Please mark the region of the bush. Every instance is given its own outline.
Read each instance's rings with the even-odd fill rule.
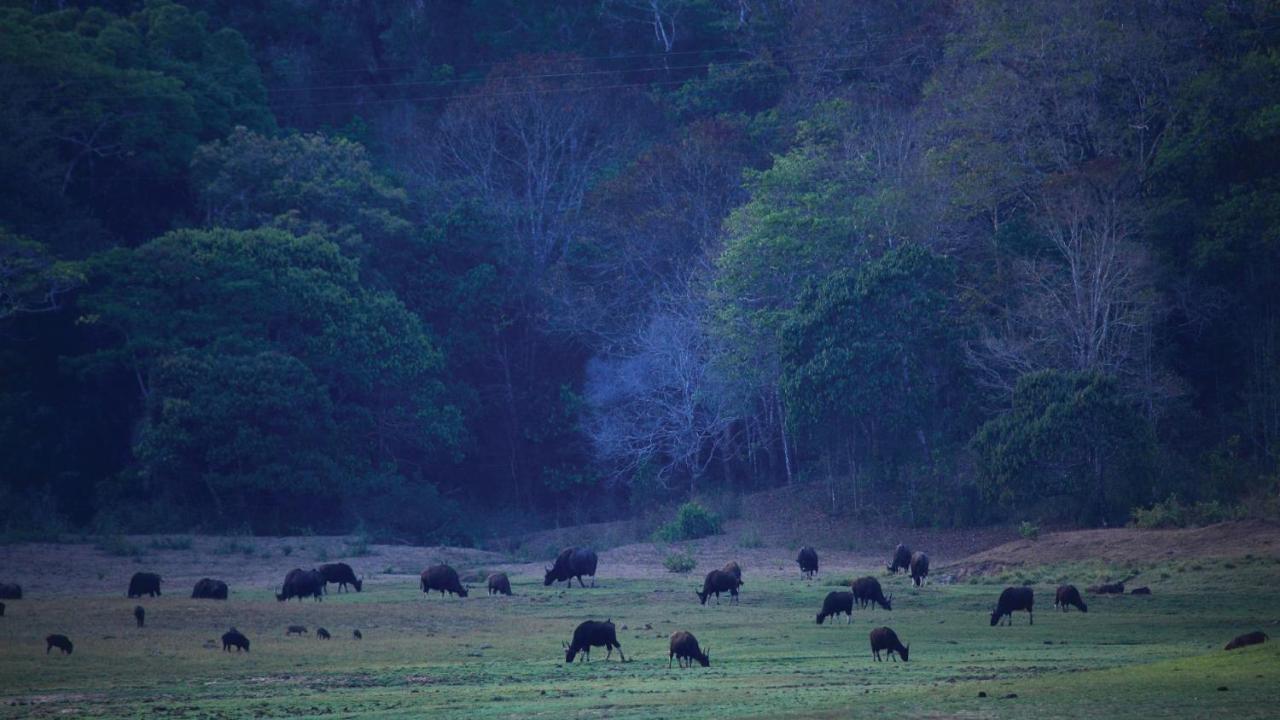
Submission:
[[[241,540],[237,538],[231,538],[224,541],[214,548],[214,554],[221,555],[243,554],[244,556],[249,557],[255,554],[257,549],[255,545],[251,542]]]
[[[658,528],[653,535],[655,540],[665,542],[673,542],[703,538],[721,533],[721,520],[718,516],[695,502],[689,502],[680,506],[674,519]]]
[[[343,542],[347,545],[345,554],[350,557],[364,557],[373,555],[374,553],[370,547],[369,537],[365,534],[361,533]]]
[[[1040,530],[1038,525],[1029,521],[1023,521],[1019,526],[1018,531],[1020,536],[1025,539],[1032,540],[1038,539]]]
[[[1185,505],[1174,495],[1170,495],[1166,500],[1154,504],[1149,508],[1134,508],[1131,514],[1133,525],[1143,529],[1178,528],[1201,526],[1238,518],[1243,514],[1239,507],[1226,506],[1216,501],[1206,502],[1198,502],[1192,505]]]
[[[122,535],[111,535],[99,538],[95,545],[97,549],[109,555],[120,557],[137,557],[141,556],[143,552],[142,548],[134,544]]]
[[[193,546],[193,542],[192,538],[185,536],[167,537],[153,538],[149,544],[151,548],[159,550],[190,550]]]
[[[687,553],[676,552],[666,556],[663,561],[664,567],[670,572],[683,574],[692,571],[696,566],[696,562],[692,555]]]
[[[741,537],[739,541],[739,547],[746,549],[752,549],[764,547],[764,541],[758,532],[754,530],[747,530]]]

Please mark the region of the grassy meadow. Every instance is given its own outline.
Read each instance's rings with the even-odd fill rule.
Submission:
[[[513,576],[515,596],[489,598],[479,586],[465,599],[422,595],[411,576],[388,578],[358,594],[330,594],[325,601],[277,603],[268,587],[236,589],[230,602],[187,600],[188,588],[170,587],[163,598],[141,600],[149,615],[146,629],[133,627],[133,601],[118,595],[12,600],[0,624],[0,717],[534,717],[685,718],[718,717],[1123,717],[1180,716],[1274,717],[1280,684],[1280,642],[1227,653],[1220,648],[1237,634],[1260,628],[1278,639],[1280,563],[1270,557],[1117,567],[1086,563],[1042,567],[966,583],[909,589],[907,580],[876,573],[895,598],[893,611],[856,611],[853,624],[813,622],[823,597],[840,580],[874,570],[827,571],[816,580],[754,576],[745,566],[742,603],[700,606],[691,589],[703,570],[681,577],[655,568],[651,579],[613,580],[603,564],[597,588],[545,588],[530,574]],[[613,618],[629,662],[606,661],[600,648],[590,662],[565,666],[561,646],[580,620]],[[1089,614],[1052,610],[1053,585],[1066,578],[1081,587],[1104,577],[1125,577],[1137,570],[1151,597],[1089,597]],[[1017,612],[1013,627],[989,627],[989,611],[1002,586],[1019,582],[1032,583],[1038,596],[1035,626]],[[711,668],[667,669],[667,637],[675,629],[689,629],[710,649]],[[866,637],[871,627],[891,625],[912,650],[910,663],[873,662]],[[233,624],[252,639],[251,654],[225,653],[210,643]],[[45,655],[43,636],[51,632],[67,633],[77,645],[72,656]],[[288,624],[306,624],[313,634],[302,638],[284,636]],[[330,642],[314,638],[316,625],[332,631]]]

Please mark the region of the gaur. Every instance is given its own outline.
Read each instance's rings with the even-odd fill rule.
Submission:
[[[922,587],[923,583],[927,577],[929,572],[929,559],[926,553],[917,551],[911,555],[910,564],[910,573],[913,585],[917,587]]]
[[[362,640],[363,636],[359,629],[355,629],[353,632],[353,638],[356,640]]]
[[[304,571],[296,567],[287,574],[281,592],[276,594],[277,600],[282,602],[297,597],[300,601],[305,597],[311,596],[317,601],[322,601],[324,592],[325,582],[322,575],[315,569]]]
[[[610,659],[613,648],[618,649],[621,658],[625,663],[625,657],[616,636],[615,625],[609,620],[602,622],[588,620],[578,625],[573,634],[572,643],[564,643],[566,664],[572,663],[577,655],[581,652],[588,662],[591,646],[603,646],[607,648],[606,660]]]
[[[892,611],[891,603],[894,596],[886,598],[883,594],[880,584],[876,578],[869,576],[855,579],[851,585],[852,594],[861,608],[877,605],[886,610]]]
[[[1092,594],[1124,594],[1125,590],[1125,586],[1122,581],[1117,583],[1105,583],[1088,587],[1087,591]]]
[[[827,617],[834,617],[842,613],[848,615],[847,624],[851,623],[854,601],[854,593],[847,591],[831,591],[825,597],[821,611],[816,615],[816,623],[821,625]]]
[[[145,625],[145,609],[139,605],[134,608],[133,614],[135,618],[137,627],[142,629]]]
[[[319,570],[326,583],[336,583],[340,592],[345,591],[349,583],[357,592],[361,592],[363,581],[355,576],[353,569],[348,564],[339,562],[321,565]]]
[[[718,603],[721,592],[729,592],[732,602],[738,602],[739,596],[738,592],[741,581],[731,573],[720,570],[711,570],[705,577],[702,591],[695,590],[695,594],[699,597],[700,603],[704,605],[710,595],[715,594]]]
[[[22,599],[22,589],[20,585],[16,584],[12,584],[0,583],[0,599],[11,600],[15,600]]]
[[[308,630],[305,626],[297,625],[291,625],[287,627],[286,634],[287,636],[292,635],[299,635],[308,634]]]
[[[231,647],[235,647],[238,651],[250,652],[250,642],[248,638],[233,627],[227,632],[222,635],[223,650],[228,653]]]
[[[1073,585],[1062,585],[1057,588],[1054,606],[1066,612],[1069,606],[1074,606],[1082,612],[1088,613],[1087,606],[1083,600],[1077,588]]]
[[[904,571],[909,570],[913,554],[911,548],[903,544],[898,544],[893,554],[891,563],[886,565],[888,571],[893,574],[897,574],[899,570]]]
[[[191,597],[193,599],[206,599],[227,600],[229,593],[228,586],[224,581],[207,578],[203,578],[194,585]]]
[[[572,578],[576,577],[581,587],[586,587],[581,577],[585,575],[592,578],[592,587],[595,587],[595,577],[598,561],[597,553],[590,549],[572,547],[561,550],[553,565],[545,567],[544,586],[549,586],[556,582],[565,581],[571,586]]]
[[[68,655],[73,653],[73,645],[67,636],[59,634],[51,634],[46,637],[46,655],[54,648],[59,648],[63,654]]]
[[[879,627],[870,632],[870,643],[875,661],[881,661],[880,651],[887,651],[889,658],[896,660],[895,655],[900,656],[904,663],[909,660],[909,647],[902,644],[894,631],[887,627]]]
[[[153,597],[161,595],[161,577],[154,573],[138,572],[133,575],[130,581],[127,594],[128,598],[135,598],[140,597],[145,594]]]
[[[800,568],[802,576],[810,579],[819,571],[819,565],[818,556],[815,549],[810,546],[805,546],[799,552],[796,561]]]
[[[1260,631],[1256,631],[1241,635],[1235,638],[1226,645],[1224,649],[1229,651],[1240,648],[1263,643],[1269,639],[1268,635]]]
[[[738,580],[740,585],[742,585],[742,569],[736,561],[729,561],[721,570],[735,576]]]
[[[318,627],[316,633],[316,639],[327,640],[331,639],[331,635],[326,629],[322,627]]]
[[[691,668],[694,660],[698,661],[702,667],[709,667],[709,649],[701,649],[695,636],[686,631],[675,631],[670,635],[669,652],[669,668],[674,657],[682,668]]]
[[[1012,612],[1023,610],[1029,613],[1029,624],[1034,624],[1033,609],[1034,598],[1033,591],[1030,587],[1008,587],[1000,595],[996,606],[991,615],[990,626],[997,626],[1002,618],[1008,617],[1008,625],[1012,626]]]
[[[512,593],[510,583],[508,576],[503,572],[490,574],[487,579],[487,587],[489,596],[498,594],[510,596]]]
[[[420,576],[420,583],[422,592],[439,591],[443,597],[446,592],[455,594],[459,597],[464,598],[468,596],[468,591],[460,582],[457,572],[451,567],[444,564],[432,566],[423,571]]]

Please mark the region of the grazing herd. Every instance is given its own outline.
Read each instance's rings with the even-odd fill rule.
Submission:
[[[286,575],[280,592],[275,594],[278,602],[309,597],[322,601],[329,583],[337,584],[337,592],[363,591],[363,581],[347,563],[330,563],[313,570],[291,569]],[[849,591],[833,591],[826,594],[815,622],[821,626],[826,619],[846,615],[846,624],[852,624],[854,608],[892,610],[893,595],[885,596],[879,580],[869,575],[852,580]],[[587,619],[574,629],[571,641],[563,643],[566,663],[589,661],[592,647],[604,647],[608,661],[616,649],[622,662],[627,662],[612,619],[601,622]],[[586,587],[583,577],[591,577],[593,588],[599,559],[592,549],[572,547],[559,552],[553,564],[545,567],[544,586],[563,581],[570,587],[576,577],[580,587]],[[703,606],[713,594],[718,605],[722,594],[728,594],[732,603],[738,603],[743,582],[740,564],[732,561],[706,574],[701,590],[694,591]],[[1005,587],[990,615],[990,625],[1013,624],[1013,612],[1027,611],[1029,625],[1034,625],[1034,590],[1024,587]],[[692,668],[695,661],[703,667],[710,667],[709,651],[689,632],[681,629],[670,634],[668,668],[674,660],[682,668]],[[899,543],[885,569],[891,574],[909,573],[913,587],[923,587],[929,575],[929,556]],[[467,598],[471,587],[463,585],[456,569],[439,563],[424,570],[419,577],[422,593],[438,592]],[[873,658],[909,661],[909,648],[890,627],[877,627],[868,635]],[[161,596],[162,577],[154,573],[137,572],[130,578],[127,597]],[[1054,607],[1066,613],[1071,606],[1085,614],[1089,610],[1076,586],[1065,583],[1056,589]],[[193,588],[191,599],[227,600],[230,592],[226,582],[204,577]],[[818,553],[808,545],[800,550],[796,560],[803,578],[812,579],[819,569]],[[234,626],[221,636],[223,651],[250,652],[250,640]],[[512,595],[511,583],[506,573],[496,572],[487,576],[488,595]],[[1235,637],[1224,649],[1232,650],[1265,642],[1269,636],[1259,631]],[[56,648],[66,655],[73,654],[73,642],[63,634],[51,634],[46,637],[46,655]],[[1124,582],[1088,586],[1091,594],[1124,594]],[[0,599],[22,599],[20,585],[0,583]],[[140,604],[132,611],[138,628],[145,628],[146,611]],[[305,625],[287,626],[286,636],[309,634]],[[315,638],[331,640],[331,633],[323,627],[316,627]],[[1134,589],[1131,594],[1150,594],[1149,588]],[[355,641],[363,638],[360,629],[351,631]],[[5,604],[0,602],[0,617],[4,616]]]

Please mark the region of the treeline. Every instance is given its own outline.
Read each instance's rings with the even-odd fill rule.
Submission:
[[[592,2],[334,3],[117,1],[0,3],[0,509],[6,529],[342,531],[360,527],[379,538],[464,541],[480,531],[603,520],[695,495],[744,492],[794,482],[823,482],[832,511],[883,513],[913,524],[973,524],[1015,517],[1112,523],[1167,497],[1275,508],[1280,426],[1280,7],[1270,0],[1111,3],[1100,0],[901,0],[887,4],[775,0],[596,0]]]

